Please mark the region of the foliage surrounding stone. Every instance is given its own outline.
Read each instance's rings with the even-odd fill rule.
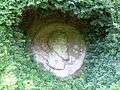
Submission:
[[[119,70],[118,70],[120,62],[120,47],[119,49],[120,43],[120,21],[119,23],[120,18],[119,16],[120,10],[119,6],[120,4],[119,0],[114,0],[110,2],[110,0],[98,0],[100,1],[92,0],[48,0],[38,0],[40,1],[32,0],[0,0],[0,25],[1,23],[0,32],[0,89],[5,90],[7,86],[8,88],[6,89],[11,90],[24,90],[25,88],[26,81],[30,80],[30,84],[33,85],[32,89],[40,89],[63,90],[69,89],[76,90],[94,90],[99,89],[104,90],[119,90],[120,74]],[[88,32],[87,36],[89,37],[87,41],[88,45],[86,58],[84,64],[84,68],[83,73],[79,76],[70,78],[63,80],[61,80],[55,77],[50,73],[45,71],[44,72],[41,65],[41,67],[35,63],[33,59],[28,53],[25,47],[28,42],[25,36],[22,31],[14,27],[19,24],[18,22],[23,19],[21,19],[22,12],[28,7],[32,7],[31,6],[39,11],[42,11],[42,14],[46,15],[50,15],[50,11],[58,9],[64,12],[68,11],[71,12],[71,16],[75,16],[80,19],[88,20],[89,24],[90,32]],[[15,75],[17,79],[17,84],[16,82],[17,87],[9,87],[4,84],[3,86],[2,81],[3,78],[2,75],[6,70],[7,67],[12,65],[18,67],[13,70],[14,69],[11,69],[13,76],[15,73]]]

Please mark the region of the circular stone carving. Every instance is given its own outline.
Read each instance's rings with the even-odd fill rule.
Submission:
[[[64,77],[75,74],[75,73],[79,71],[83,63],[83,62],[85,55],[86,48],[85,43],[82,36],[77,29],[73,27],[65,24],[59,23],[54,23],[45,26],[41,28],[40,28],[39,32],[35,35],[33,42],[33,45],[32,50],[35,56],[36,60],[38,63],[42,63],[46,70],[48,70],[54,74],[55,75],[59,77]]]

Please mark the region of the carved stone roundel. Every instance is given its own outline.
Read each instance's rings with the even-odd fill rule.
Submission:
[[[82,36],[77,29],[73,27],[65,24],[59,23],[54,23],[45,26],[41,28],[40,28],[39,32],[35,35],[33,42],[33,45],[32,50],[35,56],[37,62],[43,64],[44,68],[49,71],[51,72],[58,77],[67,77],[67,76],[75,74],[76,72],[80,70],[81,66],[82,66],[85,55],[86,48],[85,43]]]

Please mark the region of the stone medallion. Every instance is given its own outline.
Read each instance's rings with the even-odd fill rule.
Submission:
[[[85,42],[83,39],[83,37],[76,28],[73,27],[62,23],[51,23],[53,24],[49,24],[41,28],[40,29],[38,33],[36,33],[35,38],[34,36],[32,50],[35,56],[37,62],[43,64],[44,68],[49,71],[53,73],[55,75],[59,77],[66,77],[74,74],[80,70],[83,63],[84,57],[85,57],[85,53],[86,49]]]

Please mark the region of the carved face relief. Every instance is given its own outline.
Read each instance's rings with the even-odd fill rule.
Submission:
[[[46,70],[48,70],[54,74],[55,75],[59,77],[64,77],[75,74],[79,69],[80,71],[81,66],[82,66],[85,55],[85,50],[86,48],[85,43],[83,39],[82,35],[80,35],[79,31],[78,31],[74,28],[70,26],[64,24],[56,23],[55,24],[51,24],[47,26],[43,27],[45,28],[40,29],[39,33],[37,34],[36,35],[33,41],[33,45],[32,50],[35,56],[36,60],[38,63],[42,63]]]

